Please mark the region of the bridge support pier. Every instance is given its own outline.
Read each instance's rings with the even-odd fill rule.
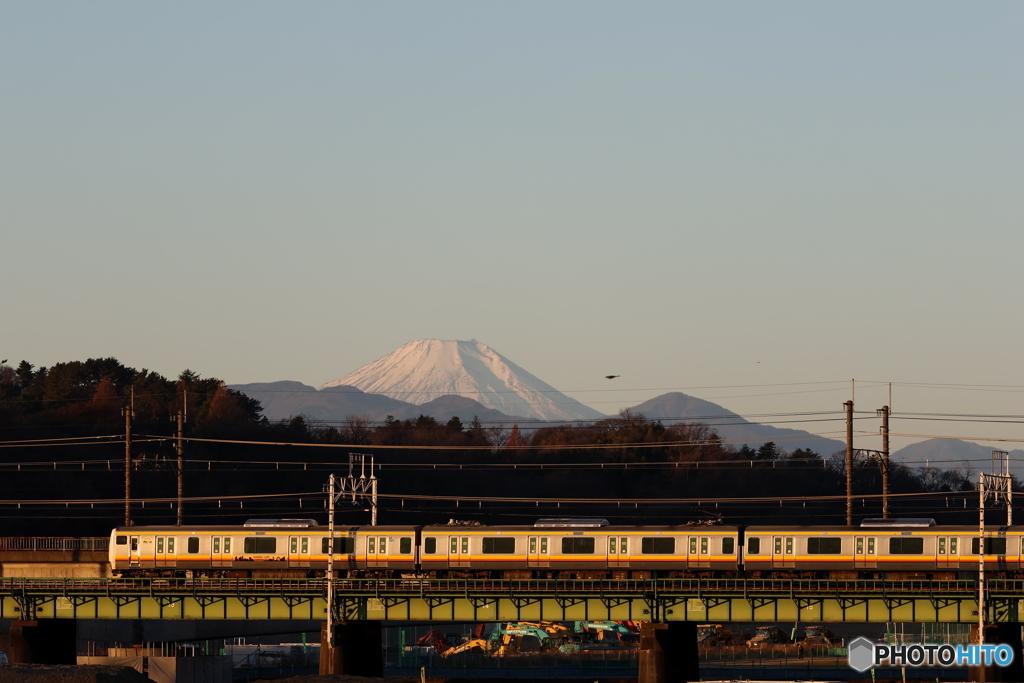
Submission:
[[[76,664],[76,620],[70,619],[13,620],[10,627],[8,658],[11,663]]]
[[[648,622],[641,624],[640,639],[638,683],[680,683],[700,680],[699,675],[699,667],[696,624],[689,622],[678,622],[656,623]]]
[[[986,625],[984,643],[989,644],[1005,644],[1014,649],[1014,660],[1009,667],[988,666],[968,667],[968,680],[986,683],[1024,681],[1024,652],[1022,652],[1021,624],[1012,622]],[[971,643],[977,643],[978,626],[972,626],[970,635]]]
[[[333,626],[335,633],[335,647],[329,647],[327,623],[322,625],[321,638],[320,675],[343,674],[356,676],[383,677],[383,654],[381,630],[381,623],[376,621],[355,620],[344,622],[336,622]]]

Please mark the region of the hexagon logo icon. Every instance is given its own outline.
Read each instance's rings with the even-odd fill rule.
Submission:
[[[866,671],[872,667],[874,662],[874,644],[866,638],[862,637],[858,637],[849,643],[848,650],[848,662],[850,667],[860,672]]]

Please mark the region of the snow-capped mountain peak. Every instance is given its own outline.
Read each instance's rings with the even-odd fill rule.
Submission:
[[[563,394],[515,364],[488,346],[475,340],[464,341],[427,339],[409,342],[390,354],[351,373],[323,385],[320,389],[342,385],[354,386],[368,393],[380,394],[415,404],[423,404],[444,395],[457,395],[473,399],[484,405],[507,414],[549,420],[599,419],[602,414]]]

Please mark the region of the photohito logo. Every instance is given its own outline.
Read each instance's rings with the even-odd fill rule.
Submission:
[[[859,637],[849,643],[848,650],[848,662],[850,667],[860,672],[866,671],[874,666],[908,666],[912,667],[931,666],[941,667],[994,665],[1002,667],[1010,666],[1014,659],[1014,651],[1009,645],[1001,644],[968,645],[932,644],[892,645],[874,643],[863,637]]]

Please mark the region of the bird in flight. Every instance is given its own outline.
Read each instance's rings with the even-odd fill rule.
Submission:
[[[621,376],[619,375],[606,375],[605,378],[608,379],[613,379]]]

